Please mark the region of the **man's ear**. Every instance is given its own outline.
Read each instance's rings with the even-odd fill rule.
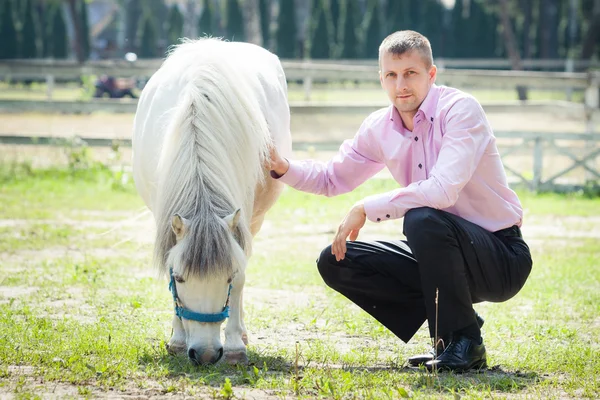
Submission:
[[[435,82],[437,75],[437,67],[434,65],[432,65],[429,71],[430,83],[431,84],[435,83]]]

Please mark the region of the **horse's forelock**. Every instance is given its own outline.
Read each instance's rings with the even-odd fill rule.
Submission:
[[[232,249],[231,232],[227,226],[220,220],[221,218],[215,214],[209,215],[204,215],[197,214],[190,222],[188,231],[182,243],[181,256],[181,260],[184,264],[183,273],[186,276],[203,277],[203,278],[224,275],[230,277],[233,273],[235,268],[233,264],[232,254],[234,254]]]

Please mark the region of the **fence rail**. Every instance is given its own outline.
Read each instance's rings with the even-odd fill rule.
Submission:
[[[12,113],[33,112],[59,114],[86,114],[95,112],[116,113],[135,113],[137,106],[137,99],[93,99],[88,101],[44,100],[10,100],[0,99],[0,113]],[[581,115],[584,119],[586,110],[584,104],[562,101],[503,101],[505,102],[483,103],[483,107],[486,112],[512,112],[533,111],[554,113],[567,110],[575,115]],[[366,115],[388,105],[383,102],[344,103],[332,102],[301,102],[290,102],[290,110],[292,114],[361,114]],[[600,109],[595,109],[592,114],[600,114]]]
[[[600,171],[596,166],[596,162],[600,155],[600,149],[597,138],[593,135],[588,134],[533,132],[496,132],[495,136],[500,140],[505,140],[498,145],[503,148],[502,157],[505,168],[515,179],[529,189],[536,191],[541,190],[561,191],[579,189],[585,186],[589,182],[600,182]],[[131,139],[127,138],[57,137],[42,136],[0,135],[0,145],[35,146],[55,146],[60,147],[84,144],[91,147],[131,147]],[[569,163],[548,177],[544,172],[544,157],[548,156],[551,152],[561,154],[569,159]],[[508,159],[516,154],[530,151],[533,158],[533,171],[532,176],[526,172],[513,167]],[[340,142],[325,141],[327,142],[293,142],[294,151],[313,149],[323,151],[334,151],[339,148]],[[586,176],[578,182],[563,183],[567,174],[578,168],[585,170]]]
[[[597,109],[600,86],[600,71],[576,72],[557,72],[457,69],[440,68],[438,75],[438,83],[461,87],[474,87],[500,89],[512,89],[518,86],[522,86],[543,89],[558,89],[563,90],[582,89],[586,91],[586,100],[589,96],[589,106]],[[0,62],[0,76],[6,80],[25,79],[47,80],[48,88],[48,97],[52,99],[52,89],[56,79],[76,80],[85,75],[96,75],[107,74],[117,76],[149,77],[160,67],[162,60],[143,60],[132,62],[121,60],[113,60],[93,61],[82,64],[67,60],[54,60],[39,59],[35,60],[7,60]],[[318,81],[338,81],[379,82],[377,64],[354,64],[327,62],[282,60],[282,64],[288,80],[301,80],[304,85],[306,98],[310,99],[312,83]]]

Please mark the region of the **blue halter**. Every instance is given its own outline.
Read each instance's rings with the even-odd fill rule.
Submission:
[[[173,269],[170,267],[170,278],[169,289],[173,296],[175,307],[175,314],[181,319],[193,320],[199,322],[203,322],[214,323],[223,321],[229,317],[229,303],[232,284],[229,285],[226,303],[223,309],[220,313],[198,313],[185,308],[180,303],[177,293],[176,284],[173,274]]]

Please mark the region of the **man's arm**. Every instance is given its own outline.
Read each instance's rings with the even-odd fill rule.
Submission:
[[[287,160],[279,155],[276,150],[271,149],[271,176],[301,191],[329,196],[333,196],[349,192],[364,182],[382,169],[385,165],[380,161],[381,157],[379,149],[380,144],[373,141],[369,130],[370,126],[367,119],[362,125],[353,140],[347,140],[343,142],[336,156],[326,163],[312,160],[294,161]]]
[[[411,185],[382,194],[367,197],[364,201],[364,206],[368,219],[373,221],[400,218],[410,209],[425,206],[438,209],[445,209],[455,204],[462,189],[472,177],[492,136],[492,132],[482,108],[476,100],[471,98],[466,98],[457,102],[449,111],[445,120],[445,132],[437,161],[427,179],[422,181],[412,183]]]

